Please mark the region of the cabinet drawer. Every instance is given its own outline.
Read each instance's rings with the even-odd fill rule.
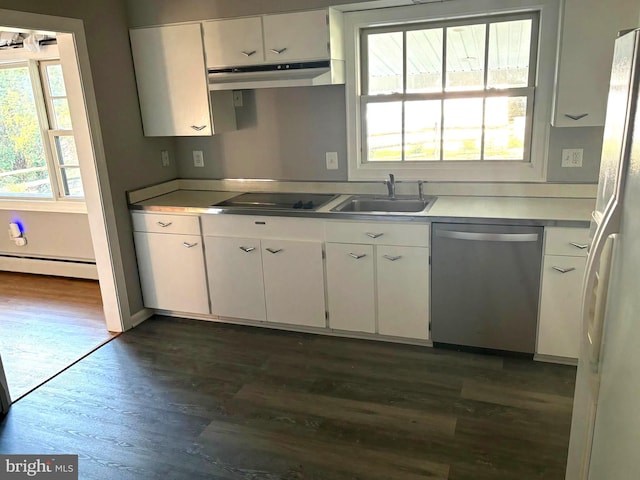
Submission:
[[[429,247],[429,224],[406,224],[371,222],[325,222],[325,228],[326,240],[329,242],[389,245]]]
[[[198,216],[189,215],[161,214],[142,213],[132,212],[133,230],[141,232],[164,233],[181,234],[196,235],[200,235],[200,226]]]
[[[228,215],[205,215],[201,216],[203,236],[249,237],[269,239],[313,240],[322,241],[323,237],[323,222],[317,219],[303,218],[289,218],[265,216],[264,217],[249,215]]]
[[[554,227],[545,229],[545,255],[555,255],[578,256],[583,257],[587,256],[587,247],[588,243],[589,229],[583,228],[560,228]]]

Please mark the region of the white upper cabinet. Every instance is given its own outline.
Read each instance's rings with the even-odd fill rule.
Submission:
[[[261,64],[268,65],[285,63],[344,60],[342,13],[330,8],[300,12],[266,15],[255,17],[207,21],[203,22],[204,41],[207,69],[220,69]]]
[[[208,136],[221,131],[235,129],[235,113],[231,92],[219,92],[213,103],[214,112],[212,112],[203,50],[201,26],[199,23],[135,29],[130,30],[130,37],[143,125],[145,136]]]
[[[617,34],[621,30],[635,27],[637,23],[640,7],[637,1],[623,0],[564,0],[561,15],[560,36],[553,117],[552,124],[557,127],[582,126],[600,126],[604,125],[614,44]]]
[[[207,59],[207,67],[229,67],[259,64],[264,62],[264,56],[262,26],[262,17],[249,17],[235,19],[208,21],[203,23],[204,42]]]
[[[330,49],[329,26],[327,10],[314,11],[274,15],[267,15],[263,17],[265,48],[265,58],[268,63],[275,63],[297,61],[327,60],[330,56]]]

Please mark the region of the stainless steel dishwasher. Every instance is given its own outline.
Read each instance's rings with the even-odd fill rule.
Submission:
[[[458,345],[524,353],[534,353],[537,327],[537,315],[541,268],[543,228],[526,226],[457,224],[433,223],[432,230],[431,334],[434,344]]]

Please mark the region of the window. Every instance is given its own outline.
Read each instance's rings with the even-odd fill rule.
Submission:
[[[0,65],[0,196],[45,199],[79,199],[84,198],[68,103],[59,61],[30,61]]]
[[[454,15],[447,3],[348,14],[347,27],[353,30],[353,43],[347,41],[347,113],[349,133],[349,179],[377,178],[384,172],[396,173],[402,177],[447,180],[543,180],[544,149],[551,102],[549,91],[553,81],[555,31],[545,30],[545,42],[539,42],[541,17],[546,15],[545,24],[557,13],[557,6],[539,7],[509,13],[495,12],[495,7],[483,9],[481,4],[491,5],[491,1],[479,0],[473,2],[458,2],[460,15]],[[550,68],[540,73],[540,65],[550,64]]]

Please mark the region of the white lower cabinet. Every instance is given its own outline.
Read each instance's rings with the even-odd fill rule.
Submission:
[[[429,249],[420,247],[376,246],[377,275],[378,334],[420,339],[428,339],[429,299]]]
[[[546,227],[545,232],[545,241],[539,310],[538,339],[536,353],[540,355],[578,359],[582,325],[581,318],[581,306],[582,287],[586,261],[588,242],[588,229],[580,228]]]
[[[429,225],[358,222],[330,222],[325,226],[328,242],[326,246],[327,292],[330,329],[370,333],[407,338],[425,340],[429,338]],[[365,238],[371,243],[362,243]]]
[[[334,329],[361,332],[374,333],[376,328],[375,321],[375,308],[374,249],[373,245],[326,243],[327,288],[329,319],[329,326]]]
[[[145,232],[135,231],[134,238],[144,303],[145,307],[165,310],[203,314],[209,314],[209,302],[206,284],[202,239],[201,235],[191,235]]]
[[[555,255],[545,255],[543,265],[538,342],[537,354],[571,358],[578,358],[581,333],[581,304],[582,284],[586,261],[586,257],[561,256]]]
[[[322,252],[322,243],[316,242],[277,240],[262,240],[262,259],[267,319],[273,322],[324,328],[326,326],[324,286],[324,274]]]
[[[322,241],[284,240],[268,238],[248,238],[217,236],[205,236],[206,263],[209,280],[212,313],[217,316],[322,328],[326,327]],[[246,228],[269,233],[265,228],[272,220],[260,221],[256,224],[240,218],[246,223]]]
[[[213,315],[262,321],[266,321],[265,295],[263,279],[260,240],[251,238],[219,237],[205,237],[206,260],[212,311]]]

